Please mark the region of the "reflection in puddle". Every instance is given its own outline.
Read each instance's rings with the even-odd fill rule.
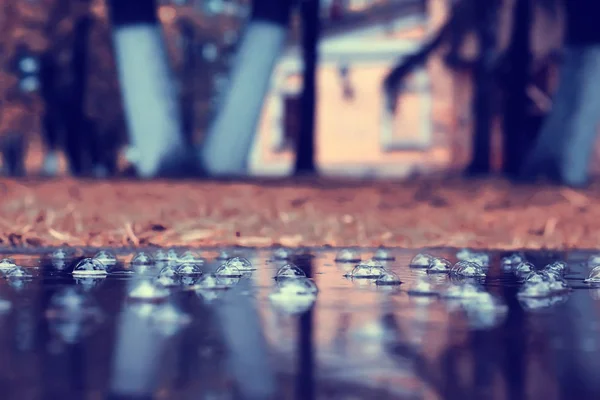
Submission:
[[[535,374],[525,376],[531,386],[557,381],[557,386],[546,385],[550,394],[559,393],[565,375],[546,360],[551,356],[572,364],[586,359],[582,352],[600,352],[597,341],[587,340],[600,330],[600,286],[595,286],[595,264],[565,259],[562,263],[533,254],[512,254],[483,253],[466,250],[415,252],[392,249],[347,249],[340,251],[318,251],[313,258],[307,251],[279,248],[272,251],[187,251],[161,250],[124,255],[106,251],[91,254],[75,251],[57,251],[38,262],[25,257],[17,258],[20,265],[39,265],[39,269],[19,267],[0,260],[4,278],[0,280],[0,350],[8,354],[16,349],[21,353],[11,356],[10,365],[35,365],[37,357],[75,357],[67,362],[89,376],[100,376],[86,393],[99,390],[121,397],[152,397],[158,392],[169,398],[206,398],[234,391],[258,398],[288,398],[274,393],[295,393],[296,398],[330,398],[331,389],[342,398],[383,398],[472,396],[492,390],[492,382],[476,378],[484,372],[497,375],[514,398],[525,396],[525,386],[519,387],[509,370],[524,370],[524,357],[511,357],[508,363],[502,355],[526,352]],[[553,345],[533,347],[528,338],[533,328],[538,341]],[[7,379],[8,363],[0,360],[0,379]],[[361,262],[361,254],[373,254],[373,260]],[[71,391],[70,385],[60,390],[69,398]],[[587,383],[593,393],[597,385],[593,379]],[[17,375],[26,372],[11,367]]]

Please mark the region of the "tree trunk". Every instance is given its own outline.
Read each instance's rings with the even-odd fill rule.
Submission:
[[[315,133],[316,117],[318,52],[318,41],[320,26],[320,4],[319,0],[305,0],[301,2],[301,9],[303,25],[303,34],[302,41],[304,68],[303,75],[303,89],[301,101],[301,119],[300,124],[301,130],[296,147],[297,158],[295,168],[296,174],[310,174],[316,172],[315,159],[316,154],[315,143]]]
[[[532,16],[532,7],[531,0],[515,0],[512,36],[507,53],[508,70],[506,74],[502,76],[504,84],[503,153],[503,169],[506,175],[513,177],[517,175],[522,163],[531,147],[536,133],[528,131],[528,121],[532,116],[530,110],[531,106],[527,93],[527,88],[530,82],[531,55],[530,34],[530,27]]]

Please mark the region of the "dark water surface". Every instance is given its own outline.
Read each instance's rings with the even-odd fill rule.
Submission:
[[[404,283],[396,287],[377,286],[370,280],[350,280],[342,276],[355,265],[334,263],[335,250],[314,250],[293,260],[316,284],[319,290],[314,306],[307,311],[292,313],[293,305],[275,304],[269,298],[277,284],[273,278],[285,261],[272,260],[272,251],[241,250],[257,269],[243,277],[229,290],[197,291],[192,279],[170,289],[169,298],[144,301],[128,298],[128,294],[143,277],[139,275],[76,279],[70,274],[81,253],[60,264],[38,255],[9,255],[34,275],[29,279],[0,279],[0,298],[11,303],[0,315],[0,399],[93,399],[116,398],[203,399],[322,399],[455,399],[525,399],[600,398],[600,290],[582,283],[590,271],[585,262],[590,253],[557,254],[527,253],[527,258],[539,268],[558,258],[570,263],[566,278],[572,291],[559,297],[525,300],[516,298],[519,283],[514,274],[499,267],[500,254],[491,253],[492,263],[481,285],[509,309],[499,314],[473,304],[468,308],[435,296],[412,296],[406,292],[417,278],[428,279],[441,288],[451,279],[446,275],[432,275],[407,267],[416,251],[390,250],[397,260],[386,262],[386,269],[396,272]],[[56,299],[74,289],[81,304],[61,308]],[[202,251],[208,261],[202,268],[205,274],[215,269],[221,262],[214,260],[217,251]],[[456,262],[454,249],[429,252]],[[132,254],[121,253],[118,260],[126,265]],[[363,250],[360,256],[368,260],[373,250]]]

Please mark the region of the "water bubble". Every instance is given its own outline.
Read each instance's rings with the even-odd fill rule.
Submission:
[[[468,283],[462,284],[453,284],[448,286],[446,290],[442,293],[442,297],[453,299],[469,299],[478,298],[482,296],[486,292],[479,286]]]
[[[95,254],[93,258],[108,267],[115,265],[117,262],[116,256],[108,251],[102,250]]]
[[[415,256],[411,261],[409,265],[412,268],[429,268],[430,263],[433,258],[431,255],[420,253]]]
[[[534,283],[547,282],[551,279],[548,275],[541,272],[537,272],[533,271],[535,272],[531,272],[525,277],[524,282],[527,283]]]
[[[361,260],[360,254],[356,251],[352,249],[341,249],[337,254],[334,261],[339,262],[360,262]]]
[[[461,261],[456,263],[451,272],[455,275],[465,277],[485,277],[486,275],[484,270],[482,266],[478,264],[466,261]]]
[[[600,255],[591,255],[588,259],[587,263],[589,267],[591,267],[600,266]]]
[[[448,273],[452,264],[448,260],[441,258],[437,258],[437,257],[431,259],[429,267],[427,270],[428,273]]]
[[[375,282],[376,285],[383,286],[388,286],[399,285],[402,283],[400,279],[396,273],[389,271],[384,271],[377,279]]]
[[[383,266],[374,261],[369,261],[371,262],[361,263],[356,266],[355,267],[350,274],[346,274],[346,276],[355,279],[375,279],[380,277],[385,271]]]
[[[176,269],[176,273],[179,275],[184,276],[198,276],[202,275],[202,271],[200,267],[196,264],[186,263],[187,264],[183,264],[179,265]]]
[[[391,254],[389,250],[385,248],[379,247],[374,253],[372,258],[373,260],[382,261],[391,261],[395,260],[395,256]]]
[[[253,266],[251,262],[245,258],[239,257],[235,257],[230,259],[226,262],[226,265],[232,266],[238,269],[239,271],[244,272],[253,271],[257,269]]]
[[[291,258],[293,254],[291,250],[281,247],[276,249],[275,249],[272,254],[273,259],[278,260],[288,260]]]
[[[568,266],[566,262],[562,261],[556,261],[546,266],[544,269],[546,272],[553,273],[560,275],[564,274],[567,270]]]
[[[520,264],[526,261],[524,256],[519,253],[515,253],[508,256],[502,258],[501,263],[504,269],[511,269],[511,268]]]
[[[6,274],[6,278],[12,280],[19,280],[28,279],[32,278],[32,274],[22,267],[18,266],[16,266],[16,267],[12,269]]]
[[[305,272],[295,265],[293,264],[286,264],[278,270],[275,276],[275,280],[291,279],[300,278],[305,278],[306,276]]]
[[[282,311],[293,314],[306,312],[312,307],[317,297],[318,290],[314,282],[307,278],[297,278],[299,279],[285,280],[279,283],[274,291],[269,295],[269,299],[276,308]]]
[[[181,263],[203,264],[205,260],[204,259],[199,252],[191,251],[192,250],[187,250],[178,258],[178,262]]]
[[[527,283],[523,284],[520,289],[518,293],[518,297],[525,297],[534,298],[545,297],[549,296],[552,292],[549,282],[545,281],[541,281],[543,282]]]
[[[584,282],[589,283],[600,283],[600,265],[598,265],[591,270],[587,279],[584,280]]]
[[[132,299],[150,301],[162,300],[169,296],[169,292],[165,288],[161,287],[146,279],[142,279],[137,281],[128,293],[128,297]]]
[[[85,258],[78,263],[72,272],[73,276],[107,276],[107,271],[106,266],[98,260],[91,258]]]
[[[17,267],[17,265],[11,259],[5,258],[0,261],[0,272],[2,275],[6,275],[11,270]]]
[[[466,249],[462,249],[456,254],[458,261],[465,261],[475,263],[480,265],[485,268],[489,266],[489,255],[484,253],[478,252],[474,252],[470,250]]]
[[[432,283],[424,279],[417,279],[410,287],[407,292],[408,294],[418,296],[430,296],[439,294],[437,290]]]
[[[132,259],[130,263],[131,263],[132,266],[145,266],[152,265],[154,262],[153,258],[148,254],[142,251],[143,252],[138,252]]]
[[[243,276],[242,272],[236,267],[232,265],[229,265],[226,263],[219,266],[215,272],[215,275],[219,277],[234,277],[238,278]]]
[[[520,275],[528,274],[534,271],[535,267],[531,263],[527,262],[523,262],[519,263],[515,270],[516,273]]]

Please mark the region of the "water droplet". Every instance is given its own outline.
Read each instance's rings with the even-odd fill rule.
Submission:
[[[361,260],[360,254],[356,251],[352,249],[341,249],[337,254],[335,258],[336,263],[337,262],[360,262]]]
[[[455,275],[465,277],[485,277],[486,275],[484,271],[482,266],[478,264],[466,261],[458,261],[452,269],[452,273]]]
[[[355,279],[375,279],[380,277],[385,271],[384,267],[376,262],[372,261],[372,262],[361,263],[356,266],[355,267],[350,274],[346,274],[346,276]]]
[[[176,272],[178,275],[185,276],[198,276],[202,275],[202,272],[201,267],[195,264],[187,263],[186,264],[182,264],[177,267]]]
[[[391,261],[395,260],[395,256],[391,254],[389,250],[381,247],[377,249],[374,253],[372,258],[373,260],[384,261]]]
[[[238,278],[243,276],[242,272],[236,267],[232,265],[228,265],[226,262],[225,264],[223,264],[215,271],[215,275],[218,277],[236,277]]]
[[[519,253],[515,253],[508,256],[502,258],[501,263],[502,267],[505,269],[510,269],[526,261],[524,256]]]
[[[108,267],[115,265],[117,262],[115,255],[107,251],[103,250],[102,250],[95,254],[93,258]]]
[[[317,297],[318,290],[314,282],[307,278],[297,278],[299,279],[284,280],[279,283],[273,292],[269,295],[269,299],[276,308],[290,314],[302,313],[310,309],[314,303]]]
[[[478,298],[482,296],[485,292],[481,287],[468,283],[462,284],[453,284],[448,286],[446,290],[442,293],[442,297],[454,299],[469,299]]]
[[[18,266],[16,266],[16,267],[12,269],[6,274],[6,278],[12,280],[19,280],[28,279],[32,278],[32,274],[22,267]]]
[[[589,283],[600,283],[600,265],[598,265],[591,270],[587,279],[584,280],[584,282]]]
[[[272,254],[272,258],[276,260],[289,260],[292,256],[293,254],[291,250],[286,248],[281,247],[276,249],[275,249]]]
[[[407,292],[408,294],[418,296],[430,296],[439,294],[437,290],[432,283],[424,279],[420,278],[415,281],[410,287]]]
[[[522,275],[528,274],[534,271],[535,267],[531,263],[527,262],[522,262],[516,267],[515,271],[517,274]]]
[[[597,267],[595,266],[600,266],[600,255],[591,255],[589,258],[587,263],[590,268]]]
[[[306,276],[305,272],[293,264],[286,264],[277,271],[275,278],[277,280],[290,279],[301,278],[305,278]]]
[[[436,257],[431,259],[429,267],[427,270],[428,273],[449,273],[452,265],[451,262],[445,259]]]
[[[168,290],[155,284],[147,279],[141,279],[135,283],[129,292],[128,296],[133,299],[140,300],[153,301],[165,299],[169,294]]]
[[[377,279],[375,283],[380,286],[386,286],[399,285],[402,283],[398,275],[391,271],[390,271],[385,270]]]
[[[139,252],[132,258],[131,263],[132,266],[146,266],[151,265],[155,262],[154,261],[150,255],[142,251],[143,252]]]
[[[239,257],[235,257],[230,259],[226,262],[226,265],[236,267],[239,271],[244,272],[253,271],[257,269],[252,265],[250,261],[245,258]]]
[[[2,275],[6,275],[13,269],[17,267],[17,265],[11,259],[5,258],[0,261],[0,272]]]
[[[430,263],[433,258],[431,255],[419,253],[411,261],[409,265],[412,268],[429,268]]]
[[[99,261],[95,259],[91,258],[85,258],[78,263],[72,272],[73,276],[103,276],[107,275],[107,270],[105,265]]]

